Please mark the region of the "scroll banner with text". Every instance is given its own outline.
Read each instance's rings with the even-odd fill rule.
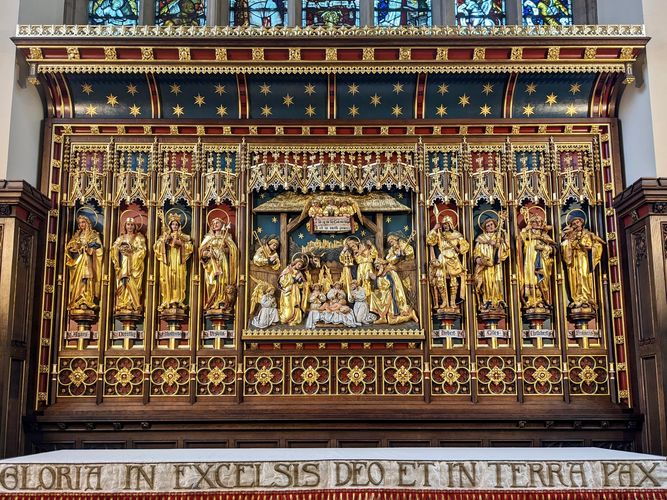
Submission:
[[[330,499],[342,500],[389,499],[434,500],[445,499],[468,500],[503,500],[648,499],[667,499],[667,461],[662,457],[589,448],[549,449],[472,449],[415,448],[411,449],[340,450],[334,449],[309,450],[275,449],[235,450],[66,450],[0,461],[0,498],[87,499],[136,498],[167,498],[287,500],[307,500]]]

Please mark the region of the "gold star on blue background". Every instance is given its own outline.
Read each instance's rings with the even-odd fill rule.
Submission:
[[[249,117],[263,119],[326,119],[328,108],[328,87],[326,75],[289,75],[281,76],[266,75],[262,76],[250,75],[247,80],[249,107]]]
[[[184,76],[158,75],[157,80],[161,105],[161,117],[172,119],[231,119],[239,117],[237,84],[235,76],[229,75]]]
[[[502,75],[461,75],[436,74],[428,76],[424,108],[424,117],[428,119],[461,118],[498,118],[502,117],[507,77]]]
[[[152,112],[150,95],[146,78],[141,76],[109,75],[66,75],[67,82],[74,105],[74,118],[152,118]]]
[[[336,118],[344,120],[355,119],[359,120],[368,119],[409,119],[414,118],[414,107],[417,75],[338,75],[336,82]]]
[[[515,87],[512,105],[512,118],[564,118],[587,117],[592,91],[596,76],[592,74],[561,74],[555,75],[533,74],[521,74],[518,78]]]

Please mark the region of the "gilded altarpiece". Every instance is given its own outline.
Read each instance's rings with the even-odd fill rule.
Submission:
[[[54,129],[53,191],[62,208],[50,210],[49,256],[43,299],[53,310],[43,316],[44,333],[58,345],[54,398],[173,397],[243,396],[377,396],[450,397],[477,400],[494,396],[514,398],[604,396],[628,399],[610,367],[625,353],[619,328],[619,279],[613,210],[607,205],[611,190],[608,134],[597,124],[578,136],[521,134],[490,137],[462,136],[325,146],[309,140],[294,145],[248,140],[223,142],[206,137],[168,136],[106,137],[73,134],[67,125]],[[589,241],[565,256],[575,231]],[[578,255],[590,271],[584,275],[573,270]]]
[[[643,49],[643,33],[636,27],[561,28],[573,47],[559,47],[560,39],[531,31],[516,45],[516,28],[411,28],[409,33],[348,28],[349,47],[337,47],[337,29],[255,31],[251,28],[180,28],[169,31],[184,37],[160,47],[138,29],[129,49],[105,47],[104,58],[84,44],[66,54],[44,43],[44,30],[21,26],[19,43],[48,95],[52,113],[44,132],[47,139],[42,184],[51,201],[47,224],[35,411],[47,426],[84,408],[88,419],[101,422],[107,409],[140,431],[172,422],[233,420],[254,423],[253,436],[268,432],[261,419],[276,415],[280,422],[332,420],[363,420],[362,432],[379,419],[397,421],[407,411],[401,434],[416,420],[434,425],[430,444],[469,441],[442,438],[444,428],[484,434],[490,420],[515,438],[527,424],[537,445],[551,427],[579,443],[601,440],[573,436],[584,424],[610,439],[610,447],[629,443],[635,420],[625,411],[632,407],[616,214],[611,201],[621,186],[615,104],[624,85],[632,83],[632,64]],[[212,48],[196,38],[197,34],[230,43]],[[94,36],[118,33],[108,26]],[[478,408],[480,423],[470,423]]]

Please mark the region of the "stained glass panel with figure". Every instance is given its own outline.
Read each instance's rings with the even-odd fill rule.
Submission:
[[[506,24],[506,5],[505,0],[455,0],[455,4],[457,25],[462,26],[487,26],[502,25]]]
[[[431,11],[431,0],[375,0],[375,26],[430,26],[432,22]]]
[[[528,26],[533,25],[564,26],[569,26],[573,24],[572,4],[570,0],[523,0],[523,24]]]
[[[155,4],[156,8],[155,23],[159,26],[202,26],[206,24],[206,0],[158,0]]]
[[[88,3],[88,11],[89,23],[93,25],[134,25],[138,24],[139,10],[139,0],[90,0]]]
[[[288,19],[287,0],[230,0],[230,25],[235,26],[259,26],[266,27],[283,26],[287,25]]]
[[[359,26],[359,0],[305,0],[303,6],[303,21],[305,26]]]

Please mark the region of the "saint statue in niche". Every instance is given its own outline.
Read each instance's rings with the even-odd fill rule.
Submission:
[[[214,217],[210,223],[210,229],[204,238],[199,249],[200,258],[204,271],[204,302],[203,307],[205,312],[212,311],[223,311],[231,314],[235,301],[229,301],[231,296],[236,297],[236,287],[238,264],[238,248],[234,242],[230,233],[230,224],[225,224],[220,217]]]
[[[480,311],[502,310],[506,305],[504,294],[503,262],[509,257],[510,250],[508,237],[499,222],[505,219],[500,215],[498,219],[491,217],[483,221],[480,225],[483,232],[476,237],[473,255],[475,265],[474,274],[475,289],[478,296]]]
[[[134,217],[126,217],[124,224],[124,232],[113,243],[111,256],[116,276],[115,309],[116,314],[140,314],[143,309],[142,303],[143,299],[143,280],[146,251],[146,240],[143,234],[139,232],[137,222]]]
[[[186,309],[185,303],[187,290],[187,263],[193,251],[193,246],[190,236],[181,231],[182,223],[181,216],[174,213],[168,216],[168,225],[154,245],[154,251],[159,264],[159,277],[161,302],[157,310],[173,309]]]
[[[90,219],[82,214],[77,217],[77,229],[65,246],[65,263],[69,271],[69,281],[68,310],[75,315],[80,311],[93,311],[98,309],[101,281],[103,248],[99,233],[93,228]]]

